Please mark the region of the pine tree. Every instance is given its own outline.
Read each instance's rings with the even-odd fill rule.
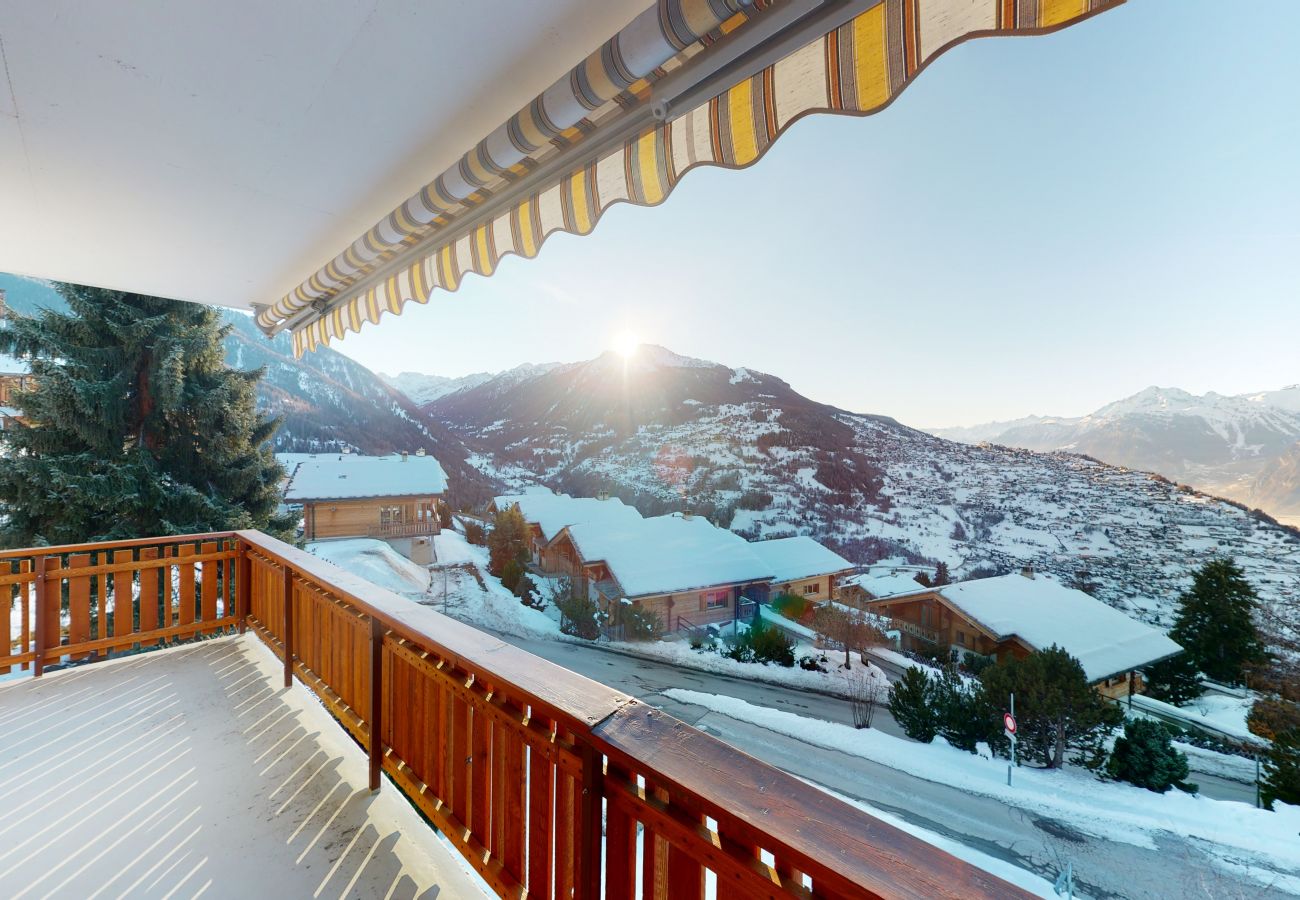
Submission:
[[[35,426],[4,431],[3,442],[9,458],[0,470],[0,504],[8,518],[0,539],[11,545],[83,542],[250,528],[288,536],[293,520],[276,514],[283,475],[269,444],[279,422],[257,414],[255,390],[262,373],[231,370],[224,365],[223,339],[230,326],[221,326],[220,314],[210,307],[142,295],[69,285],[55,285],[70,307],[70,314],[43,311],[38,317],[12,319],[0,338],[0,349],[29,358],[36,386],[15,401]]]
[[[510,562],[514,561],[523,569],[528,561],[528,534],[526,522],[518,508],[513,506],[507,509],[499,511],[494,517],[492,530],[487,536],[487,543],[489,550],[489,571],[496,575],[501,576]]]
[[[1018,743],[1027,759],[1035,759],[1050,768],[1063,766],[1067,748],[1076,751],[1075,760],[1090,766],[1099,765],[1103,758],[1102,742],[1123,721],[1122,711],[1091,687],[1080,663],[1061,648],[1053,646],[1020,659],[1008,659],[986,669],[980,677],[989,698],[1000,704],[1011,694],[1015,695]]]
[[[926,743],[933,741],[939,725],[934,693],[930,678],[922,667],[912,666],[907,669],[899,680],[892,685],[888,705],[890,713],[908,737]]]
[[[932,580],[932,586],[937,587],[947,585],[951,583],[951,578],[948,566],[946,562],[941,561],[936,564],[936,570]]]
[[[1189,773],[1187,756],[1173,748],[1169,733],[1161,723],[1152,720],[1138,719],[1125,722],[1124,734],[1116,739],[1108,767],[1111,777],[1163,794],[1172,786],[1194,792],[1196,786],[1184,783]]]
[[[1300,728],[1293,728],[1276,736],[1265,758],[1261,788],[1261,798],[1266,808],[1271,809],[1277,801],[1300,807]]]
[[[1154,698],[1171,704],[1181,706],[1200,696],[1204,691],[1196,663],[1188,653],[1182,653],[1171,658],[1147,667],[1145,671],[1146,692]]]
[[[1169,636],[1182,646],[1191,660],[1210,679],[1227,683],[1240,683],[1248,666],[1264,661],[1266,654],[1255,627],[1253,615],[1258,604],[1257,593],[1231,558],[1219,557],[1210,560],[1196,573],[1192,587],[1179,598],[1180,608]]]

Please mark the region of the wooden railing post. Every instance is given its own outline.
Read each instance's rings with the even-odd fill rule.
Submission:
[[[42,676],[44,667],[48,586],[46,572],[50,557],[42,556],[35,560],[35,630],[33,636],[34,659],[33,664],[33,678]]]
[[[383,755],[383,719],[382,668],[384,625],[372,615],[371,622],[370,661],[369,784],[370,792],[377,792],[380,788],[380,779]]]
[[[581,746],[582,770],[582,791],[579,799],[580,811],[578,853],[578,880],[575,893],[579,900],[598,900],[602,893],[602,835],[604,782],[603,755],[590,744],[584,741]]]
[[[284,688],[292,687],[294,670],[293,665],[294,656],[293,643],[293,606],[294,576],[293,569],[287,564],[282,564],[283,574],[283,627],[282,640],[284,652]]]
[[[241,541],[237,543],[235,613],[240,634],[246,633],[247,619],[250,614],[251,604],[251,582],[252,578],[251,561],[249,556],[250,546]]]

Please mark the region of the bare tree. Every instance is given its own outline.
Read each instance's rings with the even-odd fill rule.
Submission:
[[[887,700],[888,692],[883,679],[876,677],[869,667],[864,666],[852,672],[848,679],[851,703],[855,728],[862,729],[871,727],[876,709]]]

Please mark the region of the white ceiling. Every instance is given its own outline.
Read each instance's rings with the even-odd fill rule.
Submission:
[[[134,0],[0,0],[0,271],[232,306],[273,301],[285,294],[649,5],[651,0]]]

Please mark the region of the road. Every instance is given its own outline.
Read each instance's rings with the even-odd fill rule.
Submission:
[[[987,798],[921,779],[866,759],[818,747],[705,709],[669,699],[662,692],[671,687],[732,696],[754,704],[851,725],[851,712],[847,701],[765,683],[688,670],[577,644],[520,638],[498,633],[503,640],[586,676],[629,693],[753,755],[798,776],[895,815],[915,825],[1024,868],[1051,880],[1068,860],[1073,862],[1080,892],[1094,898],[1159,898],[1180,897],[1267,898],[1291,896],[1217,868],[1202,845],[1172,834],[1157,836],[1154,848],[1146,848],[1081,833],[1067,824]],[[879,710],[873,727],[901,737],[901,732],[886,710]],[[1225,790],[1243,791],[1243,786],[1224,781]]]

